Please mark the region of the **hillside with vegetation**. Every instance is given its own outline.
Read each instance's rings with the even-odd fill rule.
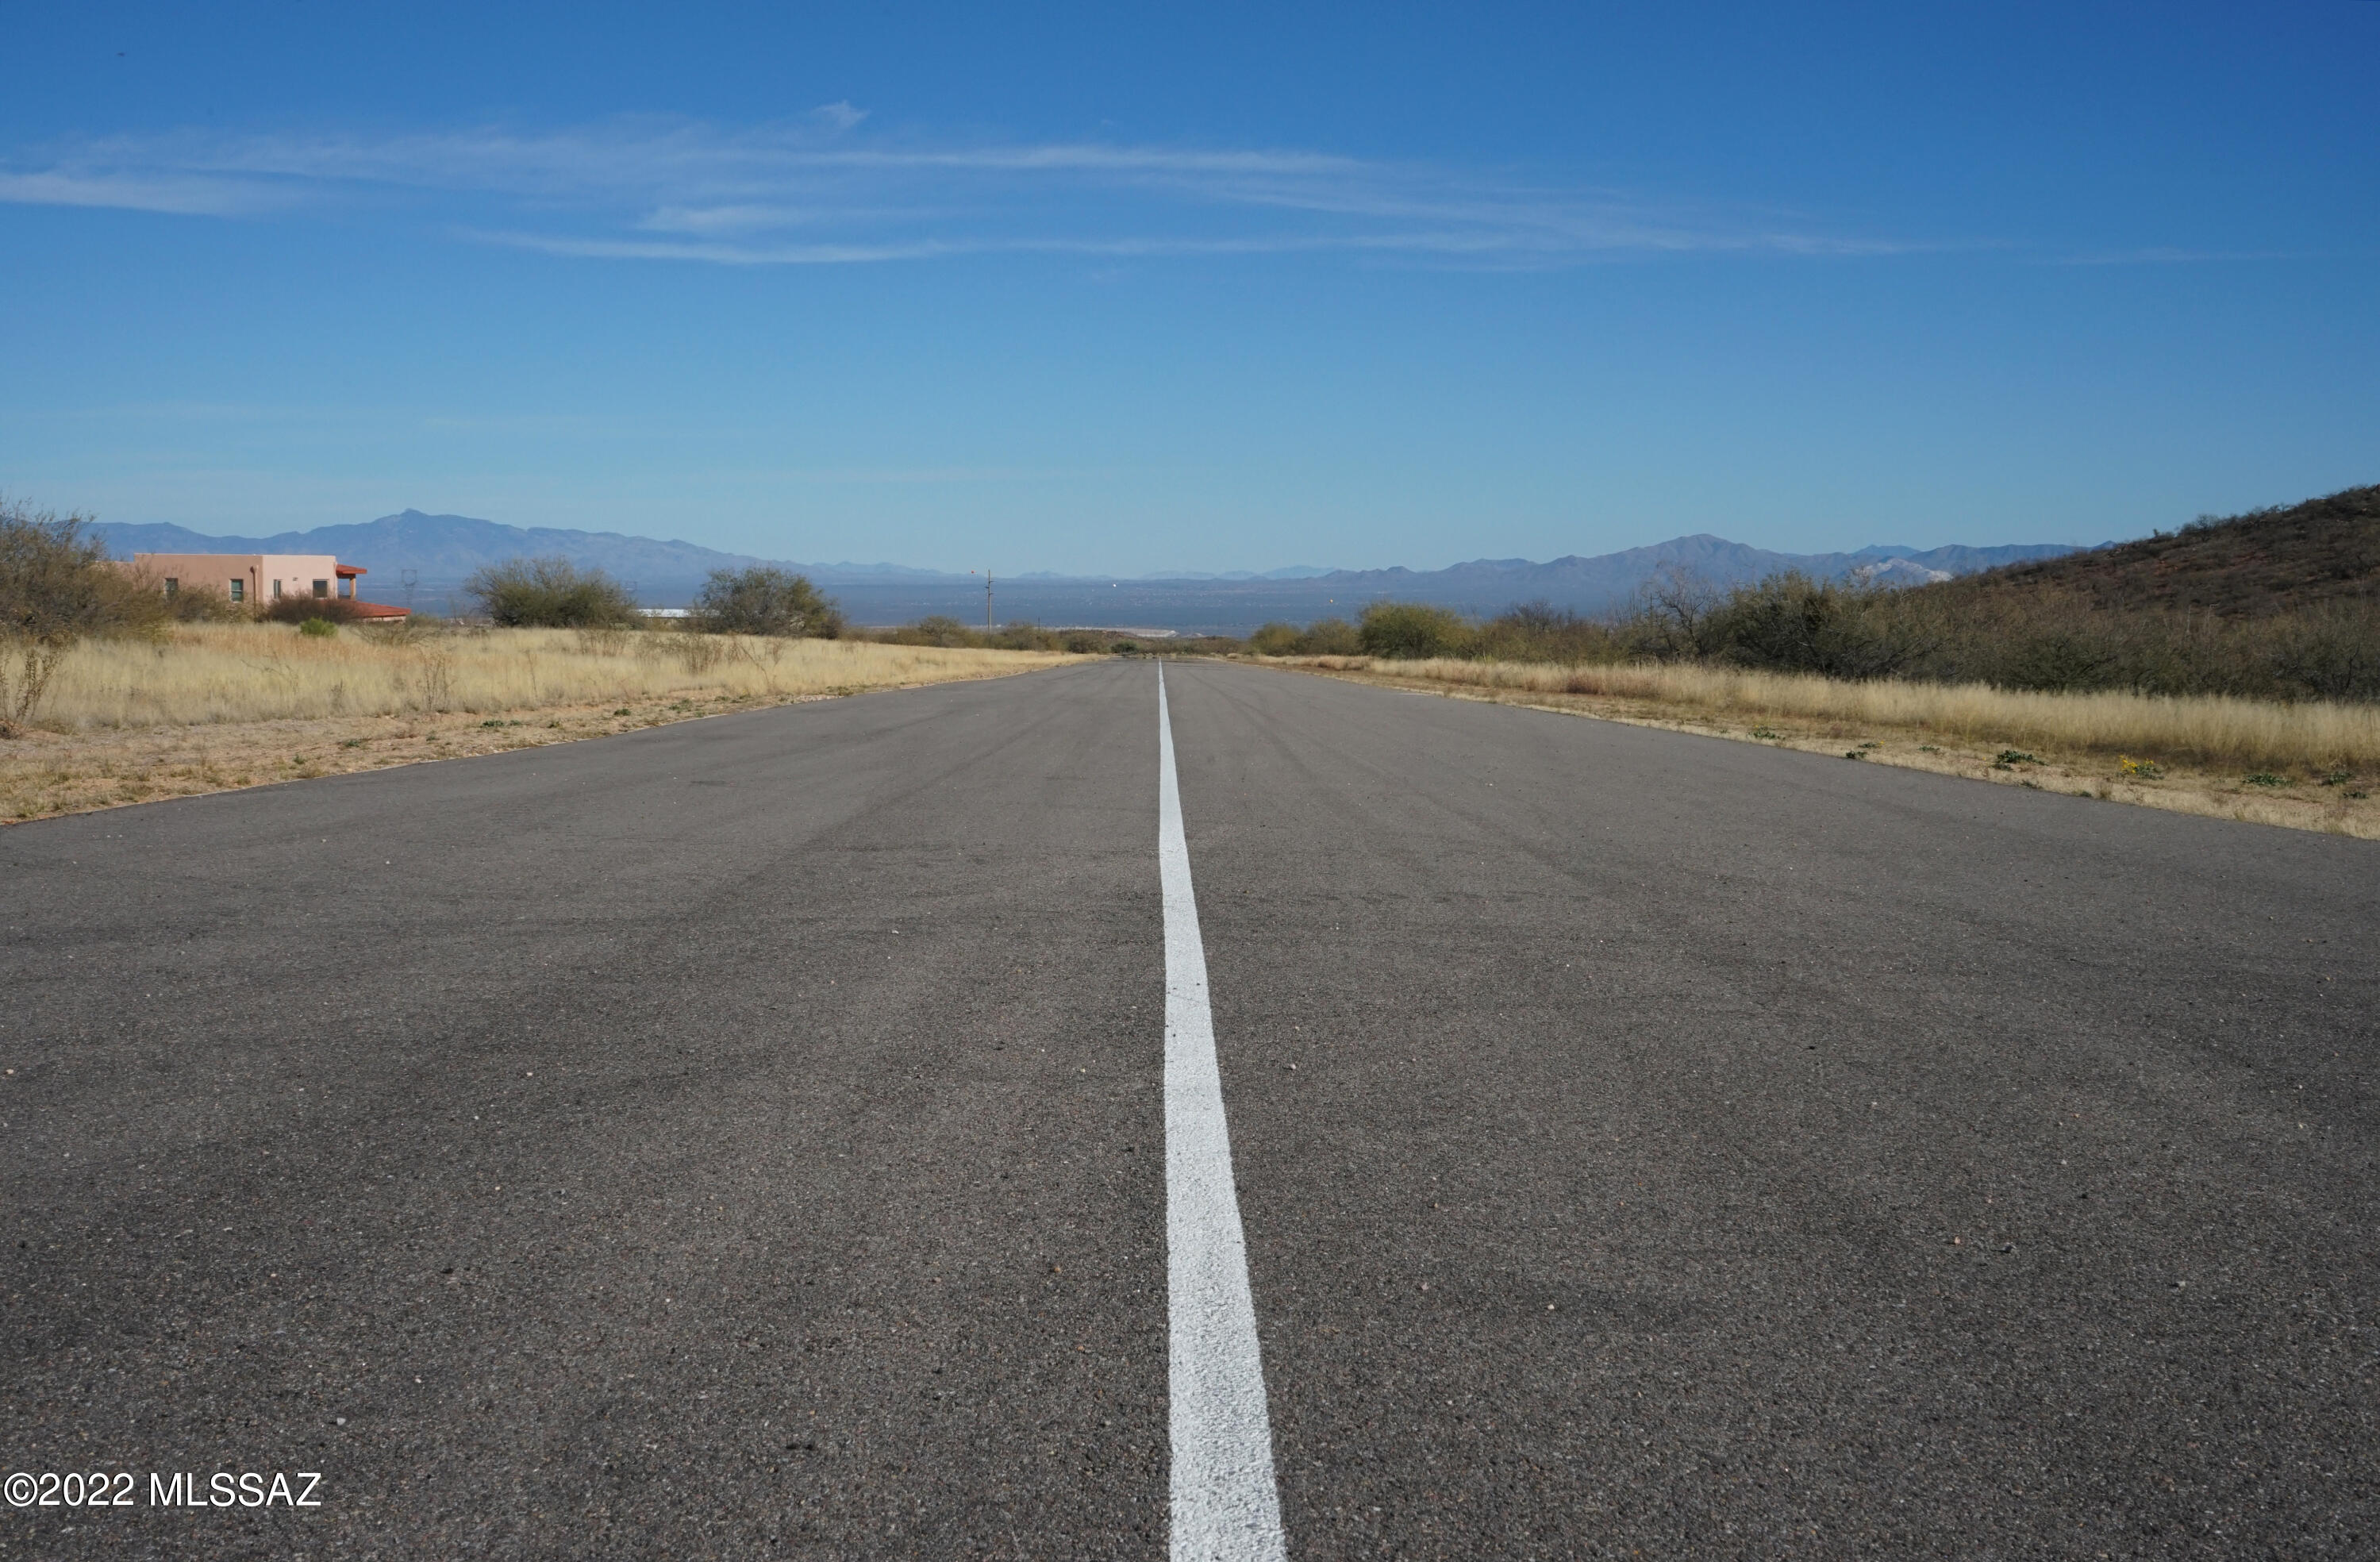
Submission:
[[[1695,732],[2025,787],[2380,839],[2380,488],[2365,487],[2059,558],[2021,561],[1958,580],[1906,588],[1789,570],[1733,587],[1677,570],[1653,580],[1625,611],[1591,617],[1536,602],[1480,620],[1419,602],[1372,603],[1353,617],[1265,625],[1246,649],[1329,675]]]
[[[2206,518],[2169,533],[2047,559],[2018,563],[1925,589],[1920,592],[1952,602],[2050,596],[2079,601],[2102,610],[2204,612],[2225,619],[2267,616],[2338,601],[2370,602],[2380,597],[2380,484],[2229,518]]]
[[[1491,660],[1560,665],[1681,664],[1866,680],[1988,685],[2005,690],[2227,696],[2265,701],[2380,701],[2380,487],[2364,487],[2289,506],[2199,521],[2174,532],[2081,554],[2016,563],[1950,580],[1905,589],[1791,570],[1730,588],[1680,571],[1652,581],[1624,612],[1590,617],[1532,603],[1479,622],[1425,603],[1372,604],[1357,620],[1269,625],[1250,641],[1258,653]]]
[[[2204,519],[2171,532],[2078,555],[2016,565],[1912,590],[1862,607],[1909,652],[1905,671],[1915,676],[2044,690],[2119,689],[2162,694],[2222,694],[2276,700],[2380,701],[2380,485],[2232,517]]]

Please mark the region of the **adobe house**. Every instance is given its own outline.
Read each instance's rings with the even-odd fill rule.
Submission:
[[[235,603],[267,605],[288,597],[336,598],[351,603],[353,615],[359,619],[400,619],[410,615],[407,608],[359,601],[357,581],[368,570],[363,567],[340,564],[334,555],[267,555],[136,554],[131,563],[135,572],[156,582],[168,596],[185,590],[206,590],[225,593]]]

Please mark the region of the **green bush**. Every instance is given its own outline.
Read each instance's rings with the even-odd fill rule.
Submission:
[[[756,566],[738,570],[713,570],[697,600],[691,622],[705,632],[793,638],[834,638],[844,631],[845,619],[834,603],[820,593],[808,578],[771,566]]]
[[[2257,612],[2229,616],[2154,601],[2138,603],[2051,584],[2024,592],[1974,588],[1965,580],[1905,590],[1883,590],[1786,574],[1722,592],[1677,579],[1657,582],[1607,628],[1621,656],[1659,661],[1697,661],[1857,679],[1894,677],[2049,692],[2119,690],[2155,695],[2222,695],[2267,700],[2380,701],[2380,600],[2335,597],[2296,605],[2267,596]],[[1480,654],[1499,654],[1500,618],[1485,628]]]
[[[1270,656],[1288,656],[1301,654],[1304,633],[1296,625],[1276,621],[1265,624],[1249,636],[1246,648],[1257,654]]]
[[[1330,618],[1305,627],[1268,622],[1245,642],[1257,654],[1282,656],[1367,653],[1387,658],[1452,656],[1573,665],[1633,661],[1687,662],[1805,673],[1849,680],[1900,677],[2042,691],[2123,690],[2172,696],[2215,694],[2265,700],[2380,701],[2380,599],[2335,598],[2236,617],[2165,605],[2111,606],[2076,592],[1973,593],[1962,581],[1899,590],[1787,573],[1723,591],[1678,573],[1651,581],[1627,611],[1595,619],[1541,603],[1521,604],[1475,628],[1443,608],[1400,603],[1373,604],[1359,628]]]
[[[1318,620],[1307,627],[1301,643],[1300,653],[1311,655],[1354,655],[1364,653],[1362,635],[1354,625],[1342,618],[1333,616]]]
[[[1378,602],[1367,606],[1362,616],[1358,633],[1361,651],[1366,654],[1392,659],[1415,659],[1466,655],[1479,637],[1461,616],[1447,609],[1422,604]]]
[[[481,568],[465,587],[493,623],[503,627],[589,628],[626,627],[640,622],[633,599],[622,585],[600,569],[583,569],[558,556],[533,559],[516,558]]]
[[[1365,653],[1364,639],[1356,627],[1339,617],[1319,619],[1303,629],[1284,622],[1268,623],[1254,633],[1245,643],[1247,649],[1258,654],[1282,656],[1357,655]]]
[[[315,616],[306,618],[298,624],[298,633],[309,638],[333,638],[338,633],[338,625],[326,617]]]

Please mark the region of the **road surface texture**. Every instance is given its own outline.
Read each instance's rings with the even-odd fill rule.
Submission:
[[[601,740],[54,820],[0,832],[1,1468],[134,1473],[130,1506],[0,1507],[0,1556],[1162,1557],[1168,1553],[1167,938],[1159,856],[1158,668],[1135,661],[737,714]],[[2380,847],[1242,666],[1173,663],[1166,687],[1288,1556],[2369,1556],[2379,1551]],[[315,1507],[155,1507],[151,1480],[275,1472],[319,1471]]]

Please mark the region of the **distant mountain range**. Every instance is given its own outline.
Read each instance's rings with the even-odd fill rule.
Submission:
[[[373,576],[370,585],[385,592],[385,577],[413,569],[425,588],[445,589],[461,584],[481,567],[513,557],[559,555],[666,593],[698,585],[711,570],[774,561],[709,549],[689,543],[565,529],[523,528],[458,515],[431,515],[411,508],[367,523],[326,526],[261,537],[209,536],[172,524],[103,523],[98,529],[121,556],[140,552],[326,553],[365,567]],[[818,580],[966,580],[889,564],[847,564],[795,566]]]
[[[1244,633],[1264,621],[1354,615],[1381,597],[1427,602],[1482,616],[1534,600],[1588,614],[1621,605],[1658,576],[1681,571],[1722,587],[1792,568],[1824,578],[1862,577],[1894,584],[1916,584],[2080,551],[2074,544],[1954,545],[1926,550],[1890,546],[1815,555],[1782,554],[1700,534],[1608,555],[1551,560],[1477,560],[1438,570],[1342,570],[1299,566],[1262,573],[1172,571],[1136,579],[1031,573],[998,580],[992,611],[1005,620]],[[773,562],[679,542],[564,529],[514,527],[483,519],[408,510],[374,520],[253,538],[208,536],[171,524],[103,523],[98,528],[119,556],[140,552],[328,553],[369,569],[364,594],[374,601],[403,601],[402,573],[413,570],[421,607],[442,606],[479,567],[515,556],[559,555],[631,583],[649,604],[684,603],[712,570]],[[979,621],[986,610],[980,578],[892,564],[786,564],[829,588],[860,623],[897,623],[937,613]]]
[[[1541,600],[1587,612],[1621,603],[1658,575],[1682,572],[1723,587],[1792,569],[1824,579],[1856,577],[1889,583],[1926,583],[2016,563],[2081,551],[2073,544],[1949,545],[1929,550],[1877,545],[1849,553],[1798,555],[1760,549],[1707,534],[1697,534],[1595,557],[1572,555],[1541,564],[1521,559],[1474,561],[1434,571],[1390,569],[1332,572],[1318,580],[1361,594],[1437,602],[1477,611],[1495,611],[1514,602]]]

